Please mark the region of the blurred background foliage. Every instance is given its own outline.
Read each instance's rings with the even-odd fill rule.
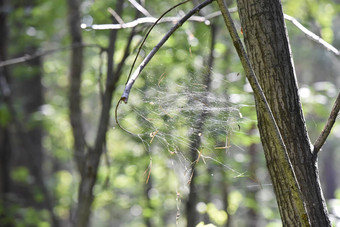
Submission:
[[[282,226],[270,180],[268,175],[256,125],[256,116],[252,92],[245,78],[242,68],[221,17],[209,19],[210,23],[187,22],[169,39],[146,68],[132,90],[129,104],[120,106],[118,119],[124,128],[139,135],[134,137],[119,128],[115,123],[113,110],[107,138],[107,149],[103,155],[94,192],[95,196],[91,226],[186,226],[185,204],[189,193],[190,170],[195,160],[191,160],[190,147],[192,129],[202,109],[209,111],[201,133],[200,158],[195,165],[196,171],[195,181],[198,198],[196,209],[199,214],[199,226]],[[44,183],[51,195],[53,203],[51,209],[62,226],[70,226],[77,198],[79,176],[73,158],[73,140],[69,117],[68,97],[70,42],[67,26],[67,6],[65,1],[33,1],[11,0],[8,4],[8,59],[50,50],[54,51],[41,57],[38,65],[26,63],[13,65],[8,68],[12,82],[14,94],[11,98],[17,116],[12,116],[5,102],[0,102],[0,126],[4,128],[18,121],[28,134],[37,127],[41,127],[41,153],[28,154],[23,160],[9,163],[11,186],[21,188],[6,195],[9,206],[0,205],[0,225],[11,224],[15,226],[52,226],[51,214],[43,204],[46,199],[44,193],[37,183],[34,171],[26,166],[40,155],[38,162]],[[323,127],[340,86],[340,59],[311,40],[292,24],[286,21],[299,84],[301,99],[308,129],[313,143]],[[109,30],[95,30],[87,28],[82,31],[84,43],[99,45],[85,47],[83,77],[81,86],[82,106],[87,141],[93,144],[100,110],[100,88],[105,80],[106,57],[99,47],[108,46]],[[282,0],[284,12],[294,17],[306,27],[336,47],[340,48],[340,2],[336,0]],[[333,222],[339,225],[340,213],[340,143],[340,125],[336,124],[320,155],[319,162],[322,185]],[[87,25],[112,23],[108,8],[114,8],[116,1],[101,1],[83,0],[81,4],[82,22]],[[123,74],[114,93],[113,106],[119,100],[138,47],[150,24],[137,25],[137,33],[132,42],[132,51],[123,68]],[[169,29],[173,23],[161,23],[151,32],[139,56],[138,64]],[[29,95],[35,87],[24,82],[38,73],[41,77],[42,97],[37,109],[27,111],[30,105]],[[179,1],[146,0],[142,2],[151,15],[157,17]],[[121,59],[131,28],[119,30],[114,59]],[[211,23],[218,29],[214,48],[214,67],[208,68],[211,37]],[[126,22],[134,20],[136,10],[130,2],[125,1],[122,19]],[[170,16],[181,16],[194,6],[191,2],[172,11]],[[15,145],[11,159],[18,160],[17,150],[24,149],[13,138]],[[217,11],[217,6],[213,4],[200,12],[204,15]],[[208,93],[203,80],[209,72],[212,81]],[[208,97],[208,104],[202,106],[203,97]],[[233,14],[236,24],[240,24],[237,14]],[[28,187],[30,194],[20,193]],[[236,6],[236,2],[231,1],[230,7]]]

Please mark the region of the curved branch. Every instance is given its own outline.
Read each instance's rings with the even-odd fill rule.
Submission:
[[[121,95],[121,100],[122,100],[126,103],[127,103],[130,91],[134,83],[144,68],[161,47],[177,29],[186,21],[193,15],[209,4],[215,0],[206,0],[191,10],[180,20],[173,26],[161,40],[152,50],[142,62],[134,72],[129,79],[126,85],[122,97]]]
[[[131,77],[132,71],[138,58],[140,52],[146,40],[153,29],[164,16],[171,11],[177,7],[190,1],[191,0],[185,0],[173,6],[164,12],[154,23],[149,29],[143,39],[138,49],[135,57],[131,67],[129,73],[127,80],[127,83]]]
[[[330,115],[324,128],[314,144],[314,148],[313,153],[314,157],[316,157],[321,148],[325,142],[334,124],[339,113],[340,107],[340,91],[335,102],[332,108]]]

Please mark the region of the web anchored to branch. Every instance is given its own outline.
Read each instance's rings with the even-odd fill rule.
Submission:
[[[144,82],[148,84],[136,90],[140,93],[130,100],[130,106],[121,107],[118,115],[118,111],[121,101],[127,103],[132,86],[143,70],[160,48],[175,31],[187,20],[205,6],[209,4],[214,0],[207,0],[194,8],[175,24],[145,58],[133,73],[131,71],[123,94],[116,107],[116,122],[119,127],[130,134],[138,137],[149,150],[151,143],[153,148],[159,147],[178,158],[179,163],[187,172],[191,173],[198,162],[209,160],[222,166],[239,176],[244,175],[229,166],[225,160],[219,160],[230,146],[229,136],[233,131],[240,130],[243,121],[248,119],[243,119],[235,100],[231,100],[225,90],[229,82],[224,75],[212,74],[210,62],[208,68],[202,67],[202,62],[193,66],[197,70],[193,72],[187,72],[175,83],[167,83],[167,78],[174,75],[168,75],[164,72],[157,75],[149,74]],[[213,86],[212,90],[208,89],[211,79]],[[149,30],[142,44],[144,43],[151,30]],[[158,18],[154,25],[162,19]],[[223,91],[219,95],[216,91]],[[213,77],[207,80],[208,75]],[[142,45],[137,52],[140,52]],[[131,116],[132,111],[135,115]],[[188,59],[187,64],[191,61]]]
[[[237,97],[222,92],[222,88],[228,87],[230,83],[227,77],[241,77],[234,73],[226,76],[212,73],[212,83],[215,85],[210,92],[206,92],[206,86],[203,81],[205,73],[195,72],[191,72],[181,76],[182,79],[176,82],[168,83],[168,77],[174,76],[163,73],[158,75],[147,74],[142,88],[136,88],[130,99],[129,105],[124,105],[120,107],[120,112],[118,120],[123,128],[138,137],[148,149],[152,149],[155,152],[165,152],[176,160],[189,177],[192,170],[190,166],[194,165],[191,152],[197,153],[199,158],[195,161],[202,163],[212,162],[218,165],[222,165],[227,171],[231,171],[235,177],[244,175],[236,170],[224,160],[224,156],[230,147],[230,135],[234,132],[239,132],[244,123],[248,123],[252,120],[243,117],[240,111],[240,107],[245,107],[246,105],[237,104]],[[202,112],[206,113],[205,121],[201,130],[197,130],[200,119],[199,119]],[[199,137],[201,144],[197,149],[195,146],[195,137]],[[241,152],[243,152],[242,148],[235,148]]]

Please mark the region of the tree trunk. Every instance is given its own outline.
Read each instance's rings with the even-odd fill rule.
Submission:
[[[95,146],[87,148],[86,153],[80,152],[81,157],[77,164],[80,170],[81,178],[78,191],[78,202],[74,222],[75,227],[85,227],[89,225],[91,210],[91,206],[94,199],[93,188],[96,182],[98,169],[103,149],[106,139],[106,135],[110,119],[110,112],[113,94],[115,90],[116,84],[119,78],[118,69],[115,73],[114,69],[114,56],[117,37],[117,30],[111,30],[109,38],[109,46],[107,49],[107,76],[105,90],[102,99],[102,104],[98,128],[94,145]],[[121,15],[123,8],[123,0],[118,0],[115,9],[118,15]],[[70,9],[79,10],[79,3],[75,0],[68,0]],[[83,131],[77,131],[79,132],[73,131],[74,137],[83,136]],[[72,27],[78,30],[80,23],[80,16],[74,23],[78,23],[78,28]],[[79,147],[84,150],[82,143],[86,140],[82,139]],[[80,78],[75,78],[80,84]],[[76,124],[74,126],[81,124],[79,120]],[[127,51],[129,48],[130,43],[127,44]],[[123,64],[126,58],[123,59],[121,63]],[[80,114],[80,107],[77,112]],[[113,19],[113,24],[117,21]],[[70,15],[70,19],[72,19],[72,15]],[[75,144],[75,148],[77,148],[77,144]],[[78,98],[80,101],[80,94]],[[133,32],[131,36],[133,36]]]
[[[151,201],[150,192],[153,187],[153,183],[152,176],[150,175],[147,181],[147,182],[144,187],[144,193],[146,201],[146,206],[143,208],[154,210],[153,206]],[[146,227],[150,227],[154,226],[152,221],[152,217],[148,216],[144,216],[144,223]]]
[[[12,152],[11,146],[9,141],[11,136],[9,127],[10,125],[9,119],[5,120],[2,120],[0,124],[0,209],[4,210],[8,210],[9,206],[9,202],[7,200],[8,193],[10,192],[10,156]],[[0,55],[0,61],[5,61],[7,58],[8,31],[7,26],[7,14],[9,13],[4,10],[9,8],[7,0],[0,0],[0,8],[3,9],[0,13],[0,35]],[[2,67],[4,68],[0,68],[0,106],[3,111],[9,112],[9,104],[10,89],[8,84],[8,80],[7,67]],[[0,223],[5,227],[9,227],[14,226],[8,212],[0,212]],[[5,225],[3,220],[9,220]]]
[[[53,201],[44,179],[44,170],[42,164],[45,160],[45,154],[42,144],[43,128],[41,122],[35,118],[44,103],[43,92],[43,87],[41,82],[42,76],[42,60],[40,56],[25,62],[25,66],[19,66],[22,70],[13,70],[12,72],[10,67],[0,67],[0,73],[1,101],[4,101],[6,109],[10,115],[10,122],[5,122],[5,128],[1,127],[0,137],[1,147],[0,157],[3,164],[1,167],[1,191],[15,195],[18,199],[18,206],[25,208],[31,206],[38,209],[45,209],[49,211],[52,225],[59,226],[58,220],[54,214],[53,207]],[[6,60],[6,49],[11,46],[12,52],[12,56],[22,56],[25,54],[33,54],[37,52],[38,48],[35,38],[27,38],[24,45],[22,45],[22,36],[28,27],[26,20],[32,20],[33,15],[32,10],[39,4],[35,1],[16,1],[12,2],[1,0],[0,5],[1,10],[0,17],[0,53],[0,61]],[[23,167],[28,170],[30,175],[35,180],[31,183],[24,183],[12,180],[8,175],[18,167]],[[21,16],[13,18],[7,17],[7,13],[21,10],[28,12]],[[17,28],[10,32],[7,28],[8,23]],[[41,201],[37,200],[35,197],[38,193],[42,195]],[[6,209],[7,214],[11,215],[11,209]],[[19,220],[21,215],[17,213]]]
[[[337,168],[335,165],[336,160],[334,148],[336,147],[336,145],[332,145],[335,147],[330,146],[329,147],[330,143],[328,143],[327,149],[325,145],[324,148],[325,152],[325,156],[323,160],[323,174],[322,174],[324,186],[324,193],[327,200],[336,198],[335,197],[335,193],[337,189],[337,181],[338,177],[336,172]]]
[[[80,93],[83,67],[83,50],[82,35],[80,25],[80,14],[79,10],[80,6],[80,0],[68,0],[68,22],[72,48],[71,54],[69,82],[70,84],[69,93],[69,97],[70,121],[72,128],[74,143],[74,152],[75,160],[77,164],[78,170],[81,171],[83,165],[85,152],[85,138],[82,120],[81,103],[81,91]]]
[[[251,187],[247,189],[246,193],[247,199],[251,200],[249,201],[254,201],[254,205],[250,205],[247,209],[247,226],[250,227],[255,227],[259,226],[259,216],[258,212],[259,208],[258,205],[258,201],[256,197],[257,192],[259,191],[259,187]],[[256,177],[257,165],[258,161],[257,156],[258,151],[256,143],[251,143],[249,147],[248,148],[248,154],[250,158],[248,169],[249,175],[250,173],[252,179],[251,181],[253,182],[257,180]],[[252,136],[255,132],[255,123],[248,132],[249,136]]]
[[[282,11],[280,0],[238,0],[237,3],[247,51],[254,71],[266,97],[276,121],[284,142],[299,185],[301,190],[302,197],[304,201],[311,226],[330,226],[330,223],[327,210],[320,185],[318,170],[317,166],[313,158],[312,151],[313,148],[309,139],[299,97],[296,77]],[[278,163],[274,157],[276,152],[275,135],[270,132],[270,124],[265,116],[264,109],[260,107],[256,101],[256,106],[258,118],[258,125],[270,175],[272,180],[277,199],[282,220],[284,226],[294,226],[298,224],[292,222],[291,216],[296,214],[295,210],[289,207],[289,193],[280,190],[279,184],[283,177],[281,172],[277,171]]]
[[[195,181],[196,175],[195,167],[198,161],[198,156],[199,148],[201,144],[201,139],[200,134],[204,129],[204,124],[206,120],[208,113],[206,109],[203,109],[199,114],[197,118],[190,137],[190,150],[192,166],[191,170],[192,172],[190,179],[190,188],[188,198],[186,205],[187,227],[194,227],[198,224],[200,216],[196,209],[196,206],[198,202],[198,194],[197,185]],[[216,28],[214,24],[211,27],[211,35],[210,52],[208,60],[208,69],[211,69],[213,67],[214,59],[213,53],[215,44],[216,36]],[[212,72],[208,71],[204,78],[203,84],[206,86],[206,93],[210,92],[211,82],[211,73]],[[209,100],[207,99],[207,95],[204,95],[202,103],[209,103]]]

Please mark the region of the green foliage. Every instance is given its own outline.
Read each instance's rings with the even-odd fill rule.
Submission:
[[[227,211],[217,209],[215,205],[213,203],[209,203],[208,205],[207,203],[207,212],[211,220],[215,222],[218,226],[220,226],[226,223],[228,216],[226,212]]]
[[[22,209],[19,209],[18,212],[20,214],[24,217],[23,218],[22,220],[17,222],[16,225],[16,226],[21,227],[28,226],[47,227],[51,226],[49,222],[49,213],[45,210],[40,210],[40,211],[33,208],[26,208]]]
[[[26,167],[20,166],[22,167],[18,167],[11,172],[11,178],[15,181],[28,184],[29,183],[31,183],[31,180],[29,171]]]
[[[197,226],[196,224],[196,227],[217,227],[215,225],[211,224],[205,224],[204,222],[200,222]]]
[[[1,127],[5,127],[10,123],[11,119],[11,115],[7,105],[3,103],[1,104],[0,105],[0,125]]]

